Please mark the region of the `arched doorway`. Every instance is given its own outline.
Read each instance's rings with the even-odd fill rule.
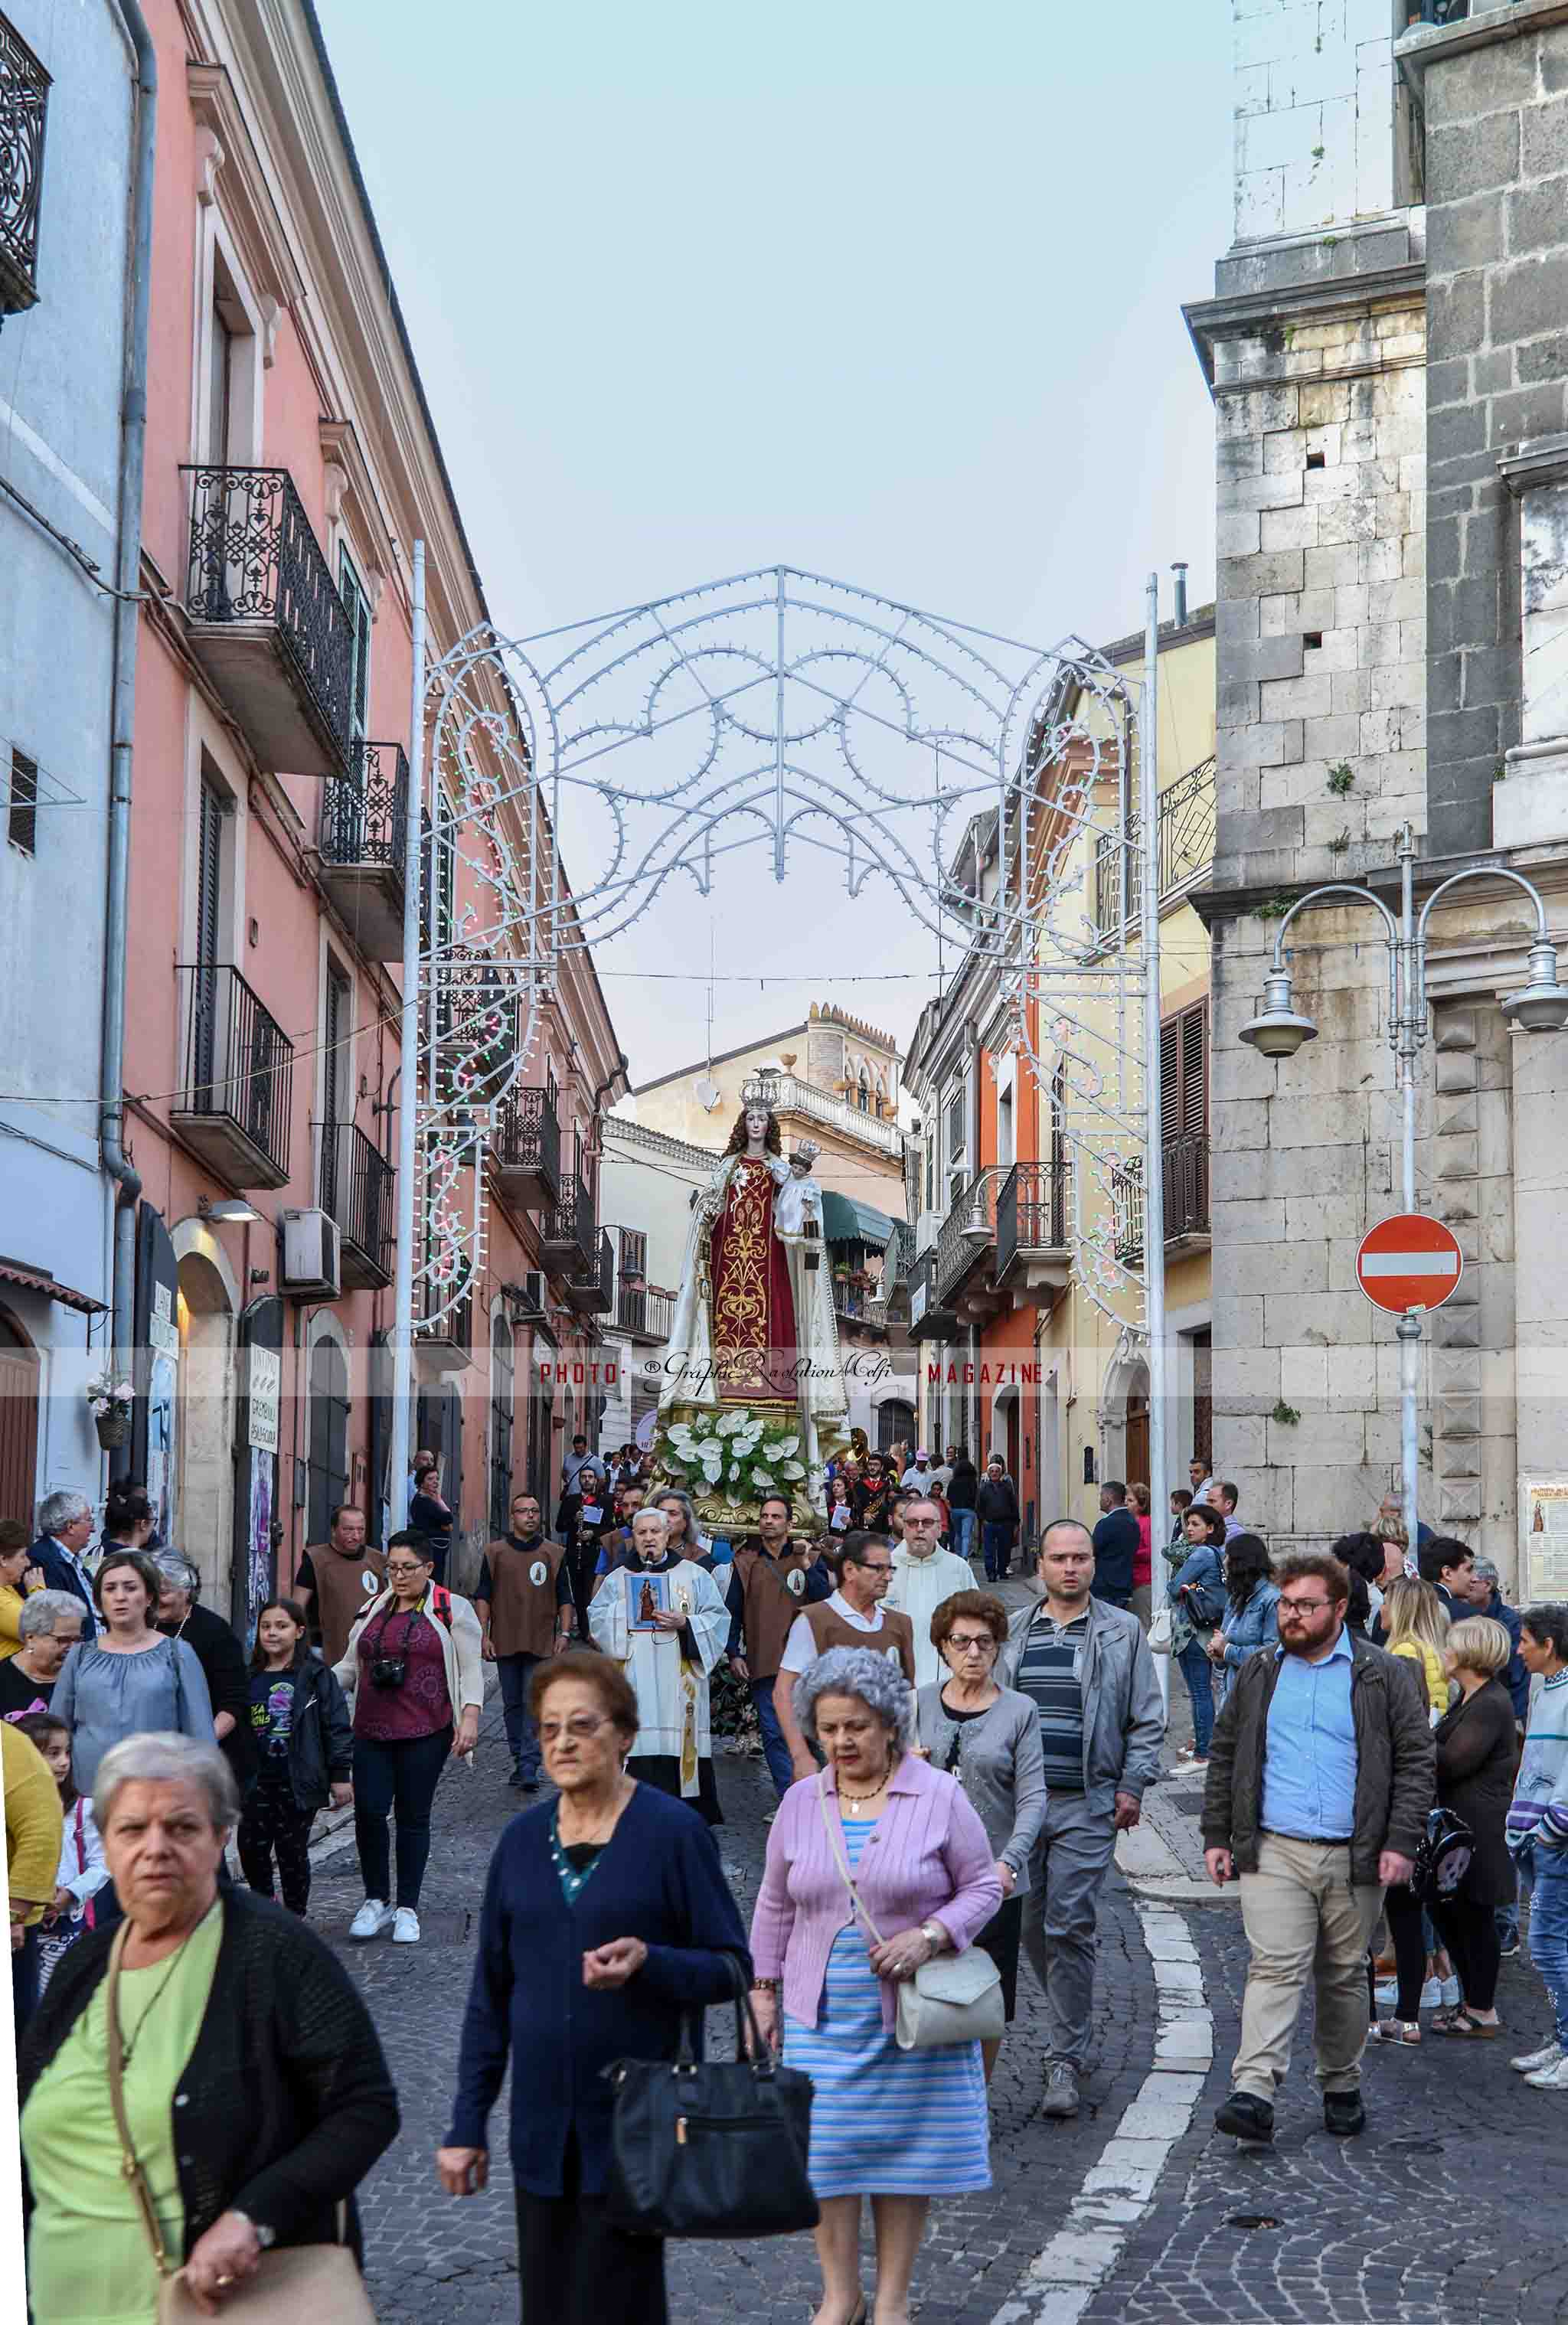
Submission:
[[[914,1405],[902,1399],[890,1398],[878,1406],[877,1417],[877,1450],[885,1453],[895,1441],[907,1444],[913,1453],[915,1440],[916,1418]]]
[[[31,1340],[8,1312],[0,1310],[0,1511],[32,1525],[35,1505],[40,1360]]]
[[[206,1604],[227,1605],[230,1594],[234,1501],[233,1313],[228,1288],[219,1269],[200,1251],[187,1251],[178,1259],[177,1305],[179,1358],[171,1538],[199,1568]]]
[[[320,1338],[311,1353],[307,1515],[309,1542],[320,1543],[328,1538],[332,1510],[348,1498],[349,1399],[348,1368],[343,1350],[332,1338]]]

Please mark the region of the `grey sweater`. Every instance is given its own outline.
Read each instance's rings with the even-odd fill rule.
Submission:
[[[1028,1864],[1044,1820],[1047,1799],[1039,1721],[1035,1702],[1022,1693],[1003,1687],[996,1702],[978,1718],[960,1721],[951,1717],[941,1699],[945,1678],[918,1690],[916,1700],[918,1742],[927,1749],[932,1767],[953,1774],[981,1821],[995,1858],[1013,1869],[1017,1894],[1029,1887]]]

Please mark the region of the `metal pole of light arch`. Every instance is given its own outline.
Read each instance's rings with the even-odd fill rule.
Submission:
[[[397,1212],[392,1351],[392,1422],[388,1487],[394,1532],[406,1524],[410,1457],[418,1072],[418,1033],[423,777],[423,714],[425,639],[425,545],[422,539],[413,544],[412,601],[413,671],[408,781],[404,848],[404,906],[400,1088],[398,1121]]]
[[[1158,574],[1148,579],[1144,680],[1138,727],[1142,968],[1144,983],[1143,1058],[1145,1093],[1144,1217],[1144,1274],[1149,1385],[1149,1490],[1155,1525],[1170,1487],[1165,1470],[1167,1421],[1167,1354],[1165,1322],[1164,1166],[1161,1077],[1161,1010],[1159,903],[1158,653]]]

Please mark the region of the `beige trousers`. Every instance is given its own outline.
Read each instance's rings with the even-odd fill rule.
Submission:
[[[1288,2070],[1293,2033],[1309,1978],[1315,1996],[1315,2074],[1324,2092],[1357,2089],[1369,2016],[1365,1951],[1384,1894],[1378,1885],[1351,1886],[1349,1846],[1265,1835],[1260,1841],[1258,1870],[1239,1876],[1240,1904],[1250,1958],[1243,2005],[1240,2045],[1232,2072],[1232,2087],[1270,2103]]]

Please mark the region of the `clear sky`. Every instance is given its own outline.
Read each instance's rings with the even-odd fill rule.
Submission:
[[[328,43],[469,534],[496,623],[519,636],[749,567],[786,560],[1044,646],[1074,631],[1097,643],[1141,626],[1144,577],[1186,557],[1194,604],[1212,594],[1212,417],[1179,306],[1207,292],[1230,231],[1229,1],[973,0],[962,9],[911,0],[795,0],[787,11],[693,0],[583,0],[550,8],[507,0],[318,0]],[[598,962],[635,1082],[702,1053],[711,925],[720,982],[713,1046],[729,1048],[831,996],[905,1038],[934,986],[935,946],[876,882],[851,906],[817,858],[775,888],[760,861],[738,857],[713,906],[666,894]],[[569,825],[564,835],[573,884],[592,885],[592,846]],[[695,983],[648,985],[649,969],[691,972]]]

